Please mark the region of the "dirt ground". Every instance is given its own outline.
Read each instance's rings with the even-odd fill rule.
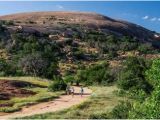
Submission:
[[[27,82],[20,81],[14,80],[0,80],[0,100],[9,100],[13,97],[25,97],[36,94],[37,93],[24,89],[24,87],[32,86],[31,85],[31,83]],[[8,104],[0,104],[0,107],[4,107],[9,105]]]

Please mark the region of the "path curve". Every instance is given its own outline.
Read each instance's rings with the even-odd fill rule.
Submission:
[[[84,95],[82,97],[78,94],[80,91],[80,87],[76,87],[74,86],[76,96],[75,94],[73,98],[71,95],[63,95],[58,98],[53,100],[54,101],[45,102],[30,106],[22,108],[22,110],[20,111],[11,113],[6,115],[0,116],[0,119],[6,120],[10,118],[22,117],[29,116],[33,115],[46,113],[49,112],[53,112],[65,109],[66,108],[68,108],[74,105],[80,104],[80,103],[84,101],[91,95],[92,91],[90,89],[86,88],[84,88]]]

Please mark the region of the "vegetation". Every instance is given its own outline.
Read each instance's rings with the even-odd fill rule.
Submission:
[[[136,96],[140,96],[138,97],[142,99],[137,99],[135,96],[134,98],[132,102],[131,101],[128,103],[126,102],[122,103],[116,107],[115,107],[111,113],[111,116],[113,112],[115,116],[116,114],[116,118],[121,118],[126,119],[124,118],[139,119],[158,119],[160,118],[159,109],[160,106],[159,101],[159,82],[160,60],[158,59],[154,59],[152,63],[150,68],[143,70],[144,75],[148,85],[152,86],[152,90],[151,88],[147,88],[147,92],[148,91],[151,93],[144,97],[141,96],[144,96],[144,92],[140,91],[142,90],[136,89],[135,95],[136,94],[137,94]],[[142,89],[145,84],[144,83],[140,86]],[[134,86],[137,86],[137,84],[134,84]],[[123,113],[123,115],[121,111],[125,111]],[[116,109],[116,113],[115,115],[115,111]],[[138,95],[137,93],[138,91]],[[127,104],[129,105],[126,105]]]
[[[11,20],[0,20],[0,25],[14,25],[14,22]]]
[[[150,83],[153,85],[154,89],[151,95],[146,99],[145,100],[143,103],[138,102],[138,101],[134,103],[134,105],[135,107],[131,109],[131,112],[129,114],[129,118],[142,118],[140,119],[146,118],[150,119],[154,118],[155,119],[159,119],[160,117],[159,110],[160,112],[159,94],[159,83],[160,77],[159,73],[160,69],[160,61],[159,59],[155,59],[157,60],[154,60],[152,65],[150,69],[146,71],[146,75]]]
[[[103,85],[113,82],[114,80],[113,75],[112,77],[109,69],[109,64],[107,63],[102,63],[100,64],[88,67],[87,69],[78,71],[77,76],[76,74],[77,81],[84,83],[87,85],[94,85],[92,84],[97,85],[95,84],[100,85],[104,84]]]
[[[36,104],[40,102],[48,101],[54,98],[56,98],[60,95],[64,93],[63,91],[56,92],[52,92],[48,91],[48,87],[47,89],[48,84],[49,84],[51,83],[47,80],[43,80],[39,78],[27,77],[23,77],[17,78],[19,77],[14,78],[16,77],[12,77],[6,78],[8,77],[4,77],[0,79],[4,80],[2,79],[15,80],[26,81],[31,83],[34,84],[35,87],[28,87],[24,89],[30,90],[36,93],[37,94],[26,97],[18,98],[20,97],[13,97],[12,99],[8,100],[0,100],[0,104],[12,104],[12,106],[0,107],[0,112],[12,112],[20,110],[23,106],[34,104]]]
[[[54,80],[53,81],[49,86],[49,90],[52,91],[57,91],[66,90],[67,85],[61,78],[57,78]]]
[[[142,58],[132,57],[128,57],[130,58],[127,58],[123,64],[123,68],[121,72],[120,73],[118,83],[119,87],[125,90],[131,90],[135,89],[138,90],[142,90],[146,92],[147,93],[151,92],[152,88],[152,87],[145,78],[145,72],[149,67],[148,63]]]

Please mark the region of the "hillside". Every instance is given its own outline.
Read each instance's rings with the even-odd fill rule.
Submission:
[[[122,21],[114,19],[98,14],[94,13],[76,12],[34,12],[32,13],[23,13],[10,15],[2,16],[0,18],[2,20],[10,20],[14,21],[15,25],[23,25],[27,27],[31,28],[40,32],[46,32],[52,34],[54,30],[56,31],[58,26],[59,27],[63,25],[61,24],[74,25],[80,25],[84,30],[93,29],[104,32],[105,33],[113,33],[117,35],[123,35],[135,37],[137,39],[141,41],[150,41],[154,40],[154,34],[156,34],[155,32],[148,30],[138,25],[124,21]]]
[[[41,76],[49,78],[53,78],[53,72],[55,76],[59,74],[62,75],[76,73],[76,70],[82,67],[82,68],[86,66],[91,65],[100,60],[108,60],[117,59],[118,61],[124,59],[128,56],[149,56],[149,58],[156,57],[152,53],[157,54],[159,45],[159,40],[154,36],[158,33],[153,32],[135,24],[124,21],[117,20],[98,14],[94,13],[74,12],[34,12],[32,13],[24,13],[2,16],[0,16],[0,46],[1,56],[0,54],[1,62],[6,65],[1,68],[1,72],[2,76],[7,75],[28,75]]]

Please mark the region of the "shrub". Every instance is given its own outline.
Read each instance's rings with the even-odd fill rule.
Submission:
[[[106,84],[114,81],[114,79],[111,75],[109,68],[109,64],[107,63],[103,63],[101,64],[96,65],[92,66],[91,66],[84,70],[79,70],[77,73],[76,77],[76,81],[78,81],[87,84],[85,85],[100,84]]]
[[[154,60],[150,69],[146,71],[146,77],[152,85],[153,85],[154,89],[151,95],[146,99],[144,100],[146,101],[140,102],[138,101],[134,103],[134,107],[131,110],[129,114],[129,118],[148,119],[159,119],[160,117],[160,112],[159,114],[160,108],[160,101],[159,103],[160,99],[160,73],[159,75],[160,69],[160,59],[155,59],[157,60]]]
[[[9,64],[6,60],[0,59],[0,76],[3,76],[12,75],[16,73],[16,71],[13,65]]]
[[[148,83],[148,82],[145,78],[145,72],[148,68],[147,60],[146,62],[144,59],[135,57],[129,57],[123,64],[123,69],[120,73],[118,83],[119,87],[125,90],[129,90],[134,88],[136,90],[140,90],[138,89],[142,90],[141,89],[148,93],[150,93],[152,90],[152,85]]]
[[[126,101],[126,102],[123,101],[115,107],[109,114],[109,117],[113,119],[127,119],[129,114],[129,110],[130,110],[132,106],[130,102]]]
[[[148,43],[139,45],[138,50],[140,53],[141,54],[153,53],[151,52],[154,50],[152,46],[152,44],[148,44],[150,43],[146,44]]]
[[[116,51],[109,51],[108,56],[109,59],[112,59],[118,56],[118,55]]]
[[[74,80],[75,79],[74,76],[70,75],[69,75],[64,78],[64,82],[68,83],[72,83]]]
[[[62,79],[58,77],[59,78],[54,78],[53,82],[49,85],[49,90],[51,91],[55,91],[66,90],[67,85]]]
[[[43,75],[43,73],[46,68],[48,64],[46,60],[42,58],[42,56],[40,54],[36,53],[37,54],[32,54],[25,57],[20,60],[20,66],[25,74],[30,75],[38,76],[39,75]]]
[[[160,117],[160,112],[159,114],[160,108],[160,102],[159,104],[160,98],[160,93],[159,88],[157,89],[155,89],[150,97],[149,97],[143,102],[136,101],[134,104],[134,106],[129,113],[129,118],[144,119],[159,119]]]
[[[106,112],[96,112],[98,113],[93,113],[89,115],[89,119],[108,119],[108,113]]]

